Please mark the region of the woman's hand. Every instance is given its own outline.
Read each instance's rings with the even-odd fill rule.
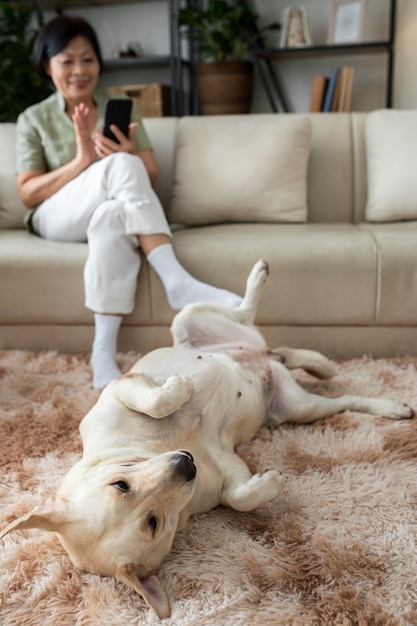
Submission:
[[[159,175],[159,167],[154,155],[153,150],[137,151],[134,136],[137,125],[137,123],[131,123],[129,126],[128,138],[123,134],[116,125],[110,125],[110,129],[117,138],[119,139],[120,143],[115,142],[104,136],[102,130],[97,131],[95,138],[95,150],[98,157],[103,158],[117,152],[126,152],[135,155],[142,160],[148,173],[151,184],[154,185]]]
[[[132,154],[136,154],[136,147],[134,139],[134,134],[138,123],[132,123],[129,125],[128,138],[123,134],[116,125],[110,125],[110,129],[120,142],[118,143],[104,136],[102,130],[97,131],[95,138],[95,152],[101,159],[116,152],[126,152]]]
[[[95,161],[97,157],[92,136],[94,132],[96,120],[96,111],[88,107],[83,103],[76,106],[72,117],[76,139],[77,153],[76,159],[86,168]]]

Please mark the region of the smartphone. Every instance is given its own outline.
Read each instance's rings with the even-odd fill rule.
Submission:
[[[117,126],[124,135],[128,136],[129,127],[132,107],[132,100],[128,98],[116,98],[107,100],[105,107],[103,135],[118,143],[120,143],[110,129],[110,125],[113,124]]]

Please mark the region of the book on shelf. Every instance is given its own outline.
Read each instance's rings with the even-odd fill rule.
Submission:
[[[352,109],[353,89],[353,85],[355,70],[354,66],[344,66],[332,69],[330,76],[315,75],[313,79],[310,100],[310,112],[350,112]]]
[[[343,74],[343,68],[339,68],[339,70],[336,85],[331,107],[331,112],[337,112],[340,100],[341,93],[341,89]]]
[[[341,68],[340,87],[340,91],[336,110],[339,112],[350,112],[352,109],[353,87],[353,83],[355,71],[355,68],[351,66],[346,66]]]
[[[340,72],[340,68],[334,68],[331,73],[325,94],[322,108],[322,112],[331,112],[333,103],[335,96],[338,79]]]
[[[329,79],[327,76],[317,75],[313,77],[311,94],[310,103],[310,112],[321,112],[323,104],[325,94]]]
[[[351,66],[352,67],[348,67],[347,86],[345,96],[345,111],[352,112],[353,90],[353,85],[355,72],[355,68]]]

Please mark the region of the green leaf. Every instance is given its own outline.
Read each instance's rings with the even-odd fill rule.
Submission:
[[[261,35],[268,30],[277,30],[281,25],[275,22],[260,29],[257,24],[258,15],[251,7],[248,0],[209,0],[199,8],[188,8],[179,10],[179,24],[187,28],[182,31],[182,36],[196,44],[201,58],[218,61],[227,60],[236,60],[248,58],[251,44],[262,41]]]
[[[14,122],[19,114],[29,106],[45,98],[51,93],[51,89],[41,81],[32,67],[31,62],[31,55],[35,39],[43,23],[43,15],[39,9],[34,9],[31,1],[21,0],[12,4],[0,0],[0,122]]]

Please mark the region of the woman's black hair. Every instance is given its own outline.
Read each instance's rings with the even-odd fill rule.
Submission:
[[[101,73],[103,69],[103,61],[97,37],[94,30],[87,21],[80,17],[67,15],[60,15],[46,23],[38,35],[32,53],[32,64],[37,73],[45,83],[51,84],[51,80],[45,70],[45,65],[47,61],[67,47],[70,42],[78,36],[82,36],[88,40],[92,47],[97,57],[99,64]]]

